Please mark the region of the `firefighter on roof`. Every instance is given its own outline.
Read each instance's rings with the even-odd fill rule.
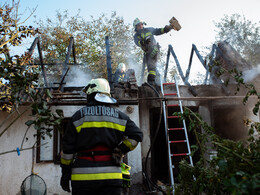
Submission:
[[[157,70],[156,66],[159,55],[159,50],[160,46],[159,45],[156,41],[154,37],[154,35],[160,35],[166,33],[167,33],[172,29],[178,30],[181,28],[177,29],[176,28],[176,20],[178,24],[178,22],[174,17],[170,20],[170,25],[167,25],[163,28],[151,28],[153,27],[144,28],[145,23],[138,18],[134,19],[133,26],[135,30],[134,41],[136,45],[142,48],[142,49],[145,53],[145,58],[148,70],[148,75],[147,82],[150,84],[154,85],[156,76],[159,76]],[[174,24],[171,22],[175,19]]]
[[[116,83],[123,82],[125,77],[126,69],[126,65],[123,63],[119,63],[119,64],[114,75],[114,82]]]
[[[115,99],[111,97],[109,84],[106,79],[99,78],[97,79],[92,79],[84,89],[83,91],[87,94],[87,105],[75,113],[68,124],[62,141],[61,166],[62,170],[61,187],[66,191],[70,192],[70,187],[69,182],[71,179],[72,191],[73,195],[85,194],[92,195],[99,195],[103,194],[110,195],[120,195],[123,182],[122,170],[121,168],[123,155],[132,150],[134,150],[138,143],[142,141],[143,134],[133,121],[125,114],[112,106],[111,104],[116,103]]]

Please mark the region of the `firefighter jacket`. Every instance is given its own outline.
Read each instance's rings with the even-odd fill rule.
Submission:
[[[117,109],[108,104],[100,103],[96,101],[92,101],[73,115],[72,118],[68,124],[65,134],[62,140],[63,151],[61,154],[61,163],[64,165],[71,165],[71,178],[72,188],[81,188],[109,186],[122,186],[122,176],[121,167],[117,165],[112,159],[111,154],[114,148],[118,147],[125,153],[126,153],[134,149],[141,140],[142,142],[143,134],[133,121],[125,114]]]
[[[121,70],[117,69],[114,75],[114,82],[116,83],[123,82],[124,81],[125,73],[126,72],[121,72]]]
[[[135,35],[134,36],[134,41],[137,46],[141,47],[144,52],[149,53],[153,50],[154,46],[158,45],[157,44],[156,39],[155,41],[154,35],[160,35],[168,32],[170,31],[165,28],[166,27],[162,28],[157,28],[147,27],[149,28],[144,28],[141,30],[136,31]]]

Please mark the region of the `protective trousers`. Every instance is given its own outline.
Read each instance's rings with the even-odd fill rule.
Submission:
[[[159,55],[159,52],[157,52],[155,56],[152,56],[151,53],[147,53],[145,54],[146,58],[145,57],[146,61],[148,72],[147,82],[152,85],[155,85],[155,80],[158,75],[157,70],[157,63]]]
[[[91,188],[85,189],[87,188],[81,189],[72,189],[72,195],[121,195],[122,189],[121,187],[113,186],[105,186],[107,187],[97,188]]]

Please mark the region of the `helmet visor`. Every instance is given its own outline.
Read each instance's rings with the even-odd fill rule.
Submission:
[[[99,102],[106,103],[114,104],[117,103],[117,100],[111,97],[109,97],[109,95],[101,93],[97,93],[95,96],[95,100]]]

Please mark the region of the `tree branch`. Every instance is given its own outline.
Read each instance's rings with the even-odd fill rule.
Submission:
[[[19,118],[31,108],[29,105],[27,109],[26,109],[13,120],[0,134],[0,138],[14,123],[19,119]]]

